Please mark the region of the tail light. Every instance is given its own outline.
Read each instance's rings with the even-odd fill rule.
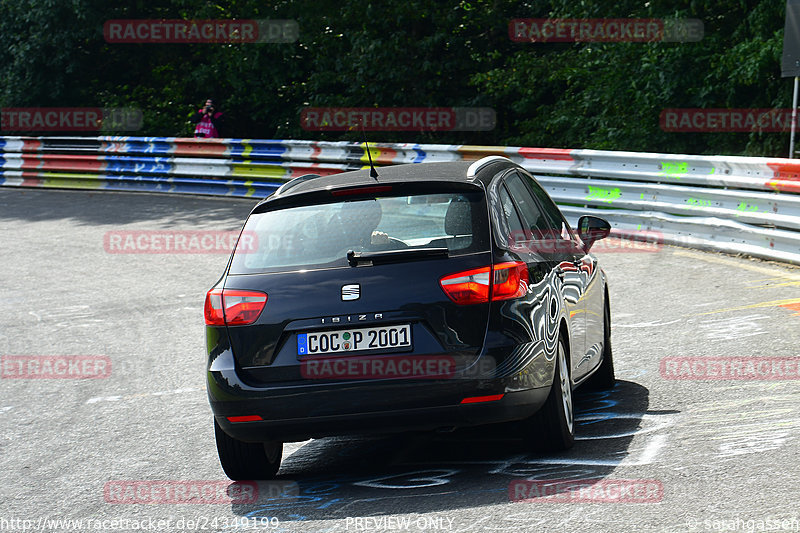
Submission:
[[[496,301],[518,298],[527,294],[528,274],[527,265],[522,261],[500,263],[496,265],[479,268],[453,274],[441,278],[440,284],[445,293],[455,304],[466,305]],[[492,279],[492,284],[488,283]]]
[[[518,261],[516,262],[507,262],[494,265],[494,282],[492,296],[493,301],[513,299],[526,295],[528,291],[528,286],[529,276],[527,266],[524,262]]]
[[[265,306],[268,296],[264,292],[213,288],[207,293],[204,307],[205,325],[220,326],[246,325],[255,322]]]

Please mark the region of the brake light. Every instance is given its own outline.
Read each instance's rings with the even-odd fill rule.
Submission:
[[[455,303],[461,305],[468,305],[488,302],[489,300],[496,301],[518,298],[527,294],[528,274],[527,265],[522,261],[501,263],[496,265],[479,268],[453,274],[441,278],[440,285],[447,296]],[[493,279],[491,287],[488,280]]]
[[[489,282],[491,271],[491,267],[484,267],[454,274],[443,277],[440,281],[440,285],[449,298],[457,304],[464,305],[480,303],[484,303],[489,301]]]
[[[527,266],[524,262],[519,261],[515,262],[507,262],[494,265],[494,282],[492,296],[493,301],[512,299],[518,298],[527,294],[529,277]]]
[[[222,289],[214,288],[207,292],[204,308],[205,325],[220,326],[245,325],[255,322],[265,306],[268,296],[264,292],[242,290]]]
[[[261,421],[264,419],[259,415],[244,415],[242,416],[231,416],[227,417],[228,421],[235,423],[246,422]]]
[[[461,404],[475,403],[479,403],[497,401],[501,400],[504,396],[504,392],[503,394],[491,395],[487,396],[471,397],[467,397],[461,400]]]
[[[224,315],[222,309],[222,297],[221,299],[222,289],[212,289],[206,293],[204,308],[205,325],[224,325]]]
[[[392,186],[386,185],[381,185],[379,186],[364,186],[352,188],[336,190],[331,191],[332,196],[369,195],[389,192],[392,190]]]

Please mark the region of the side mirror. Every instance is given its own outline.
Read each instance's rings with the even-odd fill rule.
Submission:
[[[584,249],[587,253],[592,245],[598,240],[608,237],[611,230],[610,224],[605,220],[601,218],[589,215],[584,215],[579,218],[578,223],[578,233],[580,238],[584,243]]]

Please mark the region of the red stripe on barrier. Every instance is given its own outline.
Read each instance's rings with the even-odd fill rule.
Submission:
[[[105,163],[96,156],[64,155],[55,155],[43,154],[39,156],[41,163],[38,168],[44,170],[88,171],[99,171],[104,169]]]
[[[175,141],[173,154],[178,155],[202,156],[207,155],[224,155],[228,153],[229,147],[225,139],[198,139],[191,141],[187,140]]]
[[[20,169],[39,169],[42,164],[40,154],[21,154],[22,163]]]
[[[314,142],[311,146],[312,150],[312,154],[311,154],[309,159],[314,160],[318,159],[321,152],[321,148],[315,143]]]
[[[97,156],[66,155],[54,154],[22,154],[22,162],[21,169],[25,169],[71,171],[101,171],[104,167],[104,162],[99,160]]]
[[[23,141],[23,145],[21,149],[22,152],[38,152],[42,147],[42,142],[36,139],[30,138],[24,138]]]
[[[558,160],[573,161],[572,150],[568,149],[538,148],[531,148],[523,147],[519,149],[519,155],[529,159],[547,159]]]
[[[372,154],[373,162],[383,164],[392,164],[397,155],[397,151],[393,149],[384,147],[374,148],[370,147],[370,154]],[[373,152],[377,150],[380,152],[376,158]]]
[[[321,176],[326,176],[341,173],[346,171],[344,170],[325,168],[319,168],[317,165],[319,164],[312,164],[311,166],[299,168],[293,167],[289,168],[291,170],[289,178],[290,179],[304,175],[309,174],[317,174]]]
[[[772,180],[771,181],[765,182],[765,186],[770,188],[777,192],[781,192],[796,193],[800,194],[800,181]]]
[[[44,180],[38,177],[38,174],[29,172],[22,175],[23,180],[20,186],[27,187],[38,187],[43,186]]]
[[[800,193],[800,163],[796,162],[776,162],[772,163],[767,163],[768,167],[773,170],[773,179],[765,182],[765,186],[779,192],[783,192]]]

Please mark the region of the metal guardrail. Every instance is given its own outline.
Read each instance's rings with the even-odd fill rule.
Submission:
[[[608,151],[489,146],[370,143],[371,158],[379,165],[479,159],[488,155],[505,155],[534,174],[574,224],[580,214],[594,213],[610,221],[616,234],[635,238],[639,235],[658,235],[663,242],[800,264],[800,163],[786,159],[721,156],[700,156]],[[287,180],[306,173],[329,174],[366,167],[367,155],[363,143],[280,140],[155,138],[137,137],[0,137],[0,186],[46,187],[204,194],[240,197],[261,197],[269,195]]]

